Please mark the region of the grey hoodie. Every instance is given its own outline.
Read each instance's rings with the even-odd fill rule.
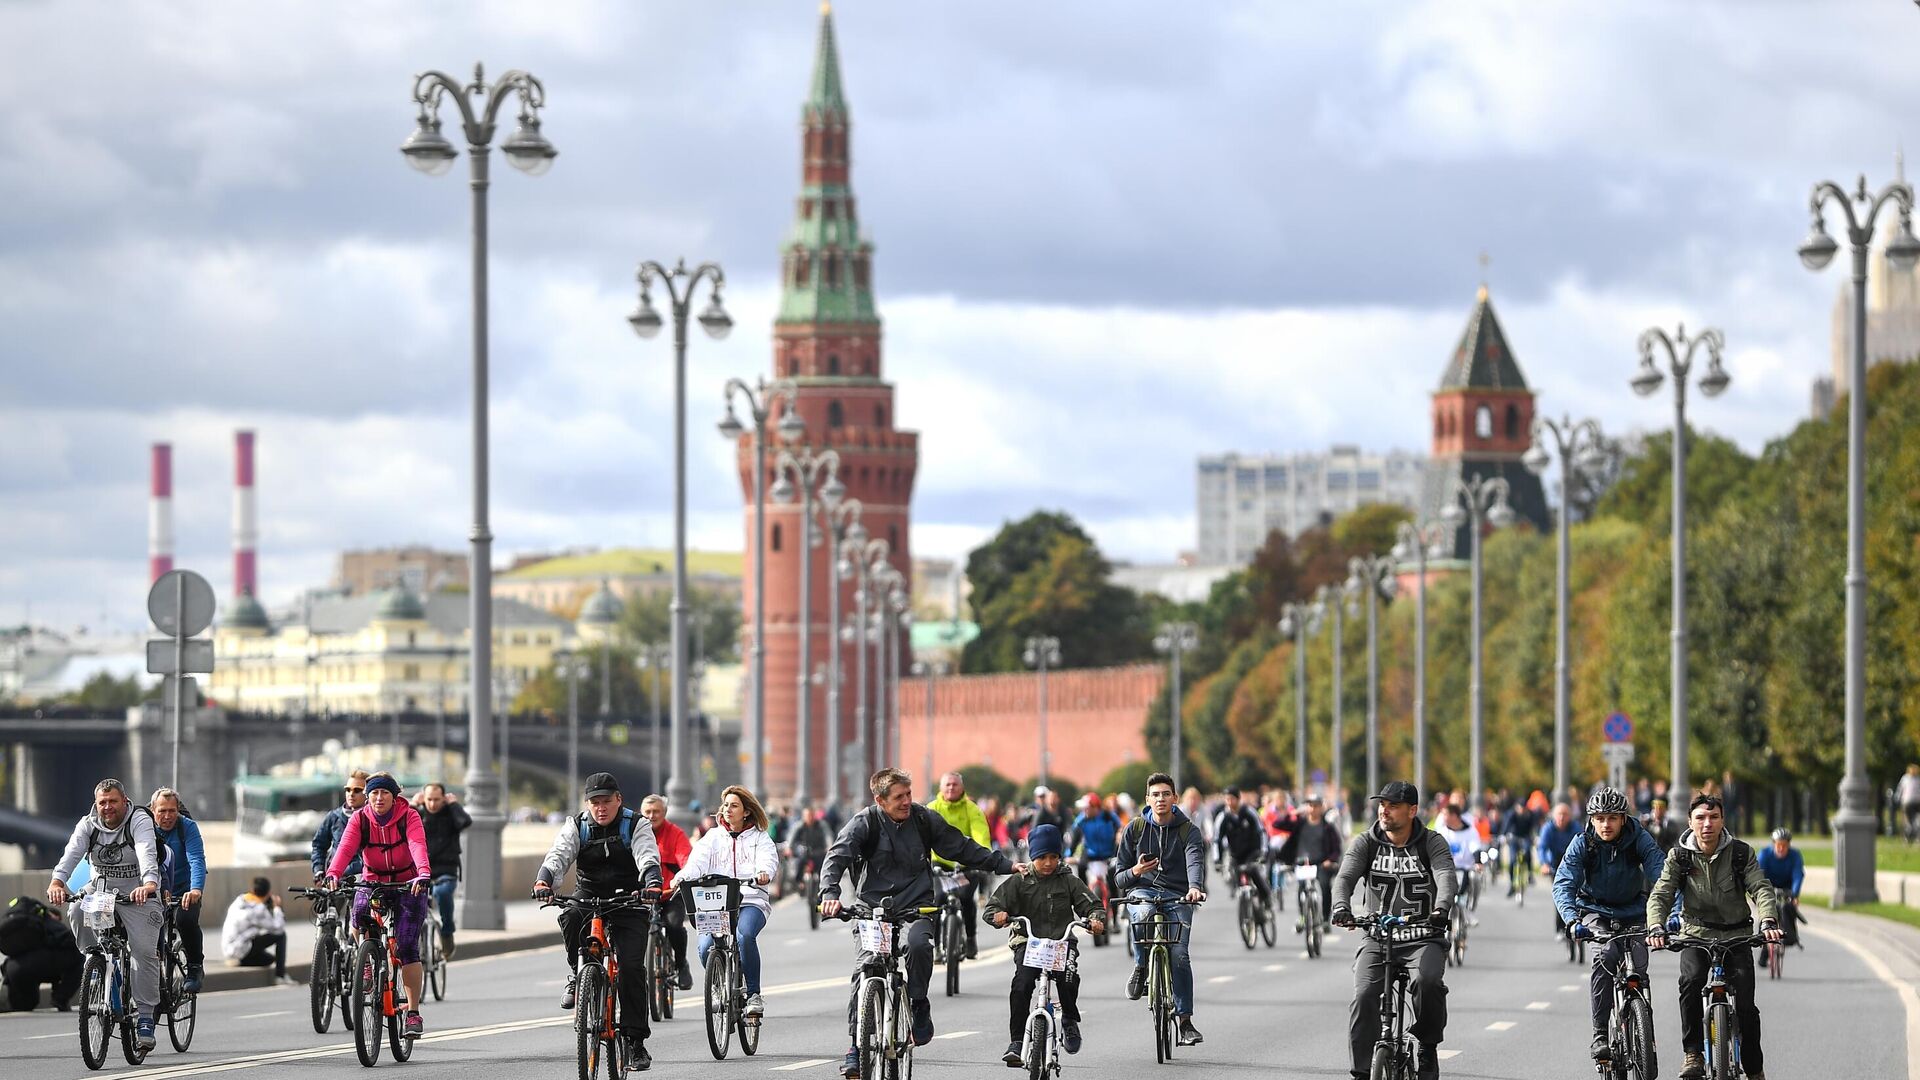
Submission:
[[[160,885],[153,818],[143,807],[130,806],[120,827],[107,829],[92,812],[78,821],[52,876],[64,886],[82,858],[90,860],[94,880],[114,887],[142,883]]]

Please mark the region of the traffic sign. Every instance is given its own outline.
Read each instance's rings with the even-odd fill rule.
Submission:
[[[1610,765],[1622,765],[1632,762],[1635,758],[1635,746],[1630,743],[1611,743],[1601,746],[1603,761]]]
[[[214,653],[212,640],[188,638],[179,643],[179,663],[186,673],[211,673],[214,669]],[[150,640],[146,644],[146,669],[148,673],[167,675],[181,674],[176,669],[176,643],[174,639]]]
[[[156,580],[149,593],[148,610],[155,625],[162,633],[182,637],[192,637],[206,630],[211,624],[215,611],[214,591],[204,577],[192,571],[176,569],[169,571]]]
[[[1617,712],[1608,717],[1603,726],[1604,735],[1609,743],[1627,743],[1631,740],[1633,729],[1632,721],[1626,714]]]

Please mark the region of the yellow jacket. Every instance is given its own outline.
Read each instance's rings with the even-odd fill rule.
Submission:
[[[969,797],[963,796],[960,800],[951,802],[938,797],[926,804],[928,808],[938,814],[957,830],[981,846],[991,850],[993,845],[988,824],[977,804]],[[936,866],[950,869],[957,864],[936,855],[933,860]]]

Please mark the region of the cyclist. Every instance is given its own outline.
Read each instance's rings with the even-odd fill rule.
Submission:
[[[966,793],[964,777],[957,770],[944,774],[940,779],[939,797],[926,804],[927,808],[940,816],[956,829],[983,848],[992,847],[991,833],[986,818],[977,805]],[[966,942],[965,957],[970,960],[977,956],[977,909],[976,896],[981,883],[973,873],[967,873],[966,883],[954,890],[961,903]],[[935,854],[933,862],[942,872],[956,869],[955,862]]]
[[[348,776],[343,788],[343,803],[329,811],[317,829],[311,843],[310,859],[314,884],[323,883],[328,866],[349,818],[367,803],[366,786],[369,774],[366,770],[354,769]],[[347,921],[351,895],[343,893],[335,896],[333,903],[334,909],[343,922]],[[362,860],[357,854],[346,868],[346,877],[356,877],[362,872]]]
[[[1681,825],[1668,814],[1669,803],[1664,795],[1656,795],[1651,799],[1649,813],[1643,820],[1643,824],[1656,841],[1663,853],[1670,851],[1679,840],[1682,830]]]
[[[47,888],[48,903],[59,909],[72,899],[66,884],[83,857],[90,862],[93,883],[99,890],[123,893],[128,902],[117,906],[119,920],[125,928],[133,969],[133,996],[137,1009],[136,1045],[144,1052],[155,1047],[154,1013],[159,999],[159,945],[164,913],[158,895],[163,871],[153,815],[146,806],[131,806],[120,781],[106,778],[95,786],[93,810],[78,821]],[[81,950],[96,947],[99,935],[81,920],[69,918],[76,927]]]
[[[757,1018],[764,1014],[760,977],[761,959],[756,939],[770,916],[771,900],[765,887],[779,870],[778,849],[766,831],[769,816],[749,790],[736,785],[724,789],[719,800],[718,827],[705,833],[676,877],[690,881],[713,873],[751,882],[741,886],[741,903],[735,935],[748,994],[742,1015]],[[698,945],[703,965],[712,946],[712,935],[703,934]]]
[[[1337,871],[1342,854],[1342,840],[1338,830],[1325,816],[1323,797],[1316,794],[1308,796],[1304,808],[1304,819],[1289,837],[1279,856],[1284,866],[1292,867],[1304,858],[1317,864],[1323,928],[1326,924],[1331,909],[1333,875]],[[1305,915],[1303,911],[1296,923],[1299,930],[1305,932]]]
[[[1579,831],[1574,820],[1571,805],[1561,801],[1553,806],[1549,820],[1540,830],[1536,851],[1542,874],[1550,878],[1556,871],[1565,851]],[[1561,920],[1557,907],[1553,907],[1554,935],[1556,939],[1562,936],[1565,924]]]
[[[641,801],[641,813],[651,825],[660,862],[663,887],[669,889],[691,856],[692,844],[683,829],[668,820],[669,807],[666,799],[658,794],[650,794]],[[678,904],[663,904],[658,912],[674,952],[677,988],[684,991],[692,989],[693,981],[687,957],[688,937],[685,908]]]
[[[171,857],[161,859],[166,869],[163,892],[179,898],[179,906],[170,913],[173,923],[180,936],[187,966],[183,976],[183,989],[188,993],[200,993],[204,976],[204,937],[201,924],[206,873],[204,846],[198,824],[184,811],[178,791],[162,786],[153,793],[148,806],[154,819],[157,841],[171,852]]]
[[[1910,763],[1898,783],[1895,792],[1897,804],[1904,818],[1904,829],[1907,842],[1911,844],[1920,838],[1920,763]]]
[[[427,921],[431,867],[424,828],[414,807],[400,799],[399,782],[388,772],[378,772],[367,778],[367,804],[350,816],[327,870],[326,886],[334,889],[357,855],[363,857],[362,882],[410,884],[410,892],[391,900],[395,916],[393,931],[407,1003],[402,1033],[405,1038],[419,1038],[425,1031],[419,1011],[424,974],[420,959],[421,932]],[[353,899],[353,924],[365,931],[377,925],[370,909],[372,895],[366,888],[357,888]]]
[[[1571,925],[1576,938],[1593,938],[1596,926],[1613,920],[1626,930],[1645,926],[1645,896],[1659,876],[1665,857],[1650,834],[1633,817],[1624,794],[1604,788],[1591,795],[1586,804],[1586,829],[1569,844],[1553,880],[1553,899],[1562,920]],[[1593,1038],[1591,1054],[1596,1061],[1610,1060],[1608,1028],[1612,1009],[1612,978],[1609,971],[1622,965],[1622,952],[1630,952],[1633,971],[1645,978],[1649,956],[1644,939],[1622,936],[1593,953],[1591,961],[1590,1004]]]
[[[1114,812],[1104,807],[1099,794],[1090,792],[1083,797],[1081,812],[1075,817],[1066,834],[1065,849],[1070,852],[1078,850],[1080,854],[1079,877],[1090,886],[1094,879],[1106,880],[1111,895],[1112,861],[1116,853],[1118,836],[1123,824]]]
[[[1774,896],[1749,847],[1726,830],[1722,799],[1702,791],[1689,804],[1689,829],[1667,857],[1665,865],[1647,900],[1646,915],[1650,928],[1646,942],[1652,949],[1665,947],[1665,921],[1677,898],[1683,903],[1679,929],[1684,937],[1714,940],[1740,939],[1749,936],[1753,923],[1747,907],[1750,899],[1759,914],[1762,935],[1773,942],[1781,939]],[[1702,993],[1707,980],[1711,958],[1706,949],[1694,947],[1681,951],[1679,993],[1684,1062],[1679,1075],[1686,1080],[1699,1080],[1704,1074]],[[1753,953],[1743,948],[1726,951],[1723,972],[1735,999],[1742,1065],[1748,1080],[1764,1080],[1759,1011],[1756,1004]]]
[[[1463,806],[1458,802],[1450,800],[1443,809],[1440,821],[1433,826],[1433,831],[1443,837],[1449,848],[1451,860],[1458,876],[1457,892],[1464,897],[1470,885],[1470,879],[1483,844],[1474,822],[1465,816]],[[1477,925],[1479,920],[1470,918],[1470,924]]]
[[[1511,897],[1517,893],[1523,876],[1535,873],[1533,850],[1541,823],[1541,816],[1530,803],[1516,803],[1503,819],[1500,836],[1507,851],[1507,871],[1508,883],[1507,896]]]
[[[426,836],[429,861],[432,871],[432,894],[441,914],[441,948],[444,956],[451,961],[455,953],[455,912],[454,896],[461,873],[461,851],[460,834],[472,825],[471,817],[441,783],[428,783],[418,795],[416,805]]]
[[[1351,904],[1356,886],[1363,886],[1369,912],[1426,923],[1431,936],[1410,943],[1396,942],[1395,950],[1408,972],[1413,1022],[1409,1030],[1418,1042],[1417,1080],[1434,1080],[1438,1077],[1437,1049],[1444,1036],[1447,1017],[1445,977],[1446,945],[1442,934],[1458,891],[1448,840],[1419,821],[1418,788],[1406,781],[1391,781],[1371,800],[1379,803],[1376,822],[1348,843],[1332,888],[1332,924],[1348,928],[1356,924]],[[1369,936],[1356,953],[1355,992],[1349,1016],[1350,1070],[1355,1078],[1367,1078],[1379,1025],[1378,1006],[1385,969],[1385,946]]]
[[[820,905],[823,916],[837,917],[841,910],[841,878],[850,871],[860,871],[859,899],[868,906],[902,912],[934,903],[936,892],[929,856],[942,855],[966,868],[1003,874],[1024,872],[1027,864],[1012,862],[1005,854],[982,847],[932,811],[913,803],[911,776],[897,768],[882,768],[869,779],[874,804],[851,817],[830,848],[821,872]],[[905,930],[907,982],[914,1045],[925,1046],[934,1036],[928,993],[934,948],[932,923],[922,918]],[[850,1045],[840,1073],[847,1078],[859,1077],[857,1037],[857,999],[862,973],[856,964],[848,1008]]]
[[[986,904],[986,916],[996,927],[1007,927],[1014,917],[1026,916],[1035,936],[1057,939],[1064,937],[1073,919],[1086,919],[1095,934],[1104,931],[1105,912],[1090,889],[1072,873],[1063,873],[1063,838],[1056,826],[1039,825],[1029,834],[1028,845],[1032,862],[1027,872],[1003,880]],[[1020,1052],[1032,994],[1042,971],[1023,964],[1028,933],[1017,926],[1010,936],[1015,968],[1009,997],[1011,1042],[1002,1060],[1011,1068],[1025,1067]],[[1071,963],[1058,981],[1062,1045],[1069,1054],[1077,1054],[1082,1047],[1077,1000],[1080,979]]]
[[[591,774],[584,786],[585,811],[565,821],[538,871],[533,893],[543,899],[569,867],[576,867],[576,891],[589,898],[606,899],[661,884],[660,861],[654,832],[629,808],[624,808],[618,782],[609,772]],[[627,1058],[636,1072],[648,1069],[652,1061],[644,1045],[649,1033],[645,978],[624,976],[618,983],[620,1028],[628,1046]],[[650,915],[642,908],[607,912],[603,917],[612,946],[632,975],[637,977],[646,948]],[[582,940],[591,925],[591,914],[567,909],[559,918],[570,972],[561,1006],[571,1010],[575,1006],[576,970]]]
[[[1243,802],[1239,787],[1229,786],[1224,789],[1224,804],[1214,823],[1214,846],[1224,853],[1233,869],[1252,863],[1258,868],[1249,876],[1262,903],[1271,906],[1272,898],[1264,865],[1266,829],[1254,811]]]
[[[791,881],[796,890],[800,888],[810,865],[816,870],[832,842],[832,832],[824,817],[811,805],[802,807],[797,825],[793,829],[787,843]],[[812,903],[813,897],[803,897],[803,902]]]
[[[1204,1039],[1193,1023],[1193,976],[1189,948],[1194,905],[1205,900],[1205,845],[1199,825],[1175,805],[1175,791],[1170,775],[1157,771],[1148,777],[1145,809],[1123,832],[1116,851],[1115,889],[1122,893],[1136,894],[1155,899],[1181,899],[1185,906],[1170,907],[1167,913],[1184,927],[1176,942],[1169,944],[1178,1046],[1199,1045]],[[1147,974],[1147,946],[1134,943],[1134,968],[1127,985],[1128,998],[1137,1000],[1145,994]],[[1154,908],[1135,905],[1130,910],[1130,917],[1136,924],[1151,918]]]
[[[1799,944],[1797,925],[1801,917],[1798,910],[1798,902],[1805,876],[1804,860],[1800,851],[1792,847],[1792,835],[1785,827],[1772,831],[1770,845],[1758,853],[1757,858],[1761,872],[1771,885],[1788,892],[1788,910],[1778,913],[1784,936],[1784,944],[1794,946]]]

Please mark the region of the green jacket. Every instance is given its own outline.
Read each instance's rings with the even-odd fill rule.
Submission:
[[[1750,847],[1727,832],[1711,856],[1702,855],[1693,831],[1687,830],[1669,854],[1647,901],[1647,921],[1650,928],[1664,925],[1677,897],[1681,902],[1682,936],[1721,940],[1740,938],[1753,933],[1748,904],[1750,898],[1762,922],[1778,919],[1773,889],[1763,876]],[[1746,848],[1744,855],[1736,854],[1736,848]]]
[[[970,797],[963,796],[959,801],[951,802],[937,798],[926,804],[928,808],[938,814],[957,830],[983,848],[992,849],[991,833],[983,813]],[[952,869],[957,864],[936,855],[933,860],[936,865],[944,869]]]
[[[1088,887],[1065,863],[1055,873],[1043,877],[1030,867],[1025,873],[1009,877],[1002,882],[985,905],[983,915],[991,922],[996,913],[1004,912],[1010,916],[1024,916],[1031,922],[1035,935],[1055,939],[1063,937],[1075,918],[1086,918],[1101,909],[1100,903]],[[1028,936],[1020,924],[1009,922],[1010,947],[1023,946]]]

